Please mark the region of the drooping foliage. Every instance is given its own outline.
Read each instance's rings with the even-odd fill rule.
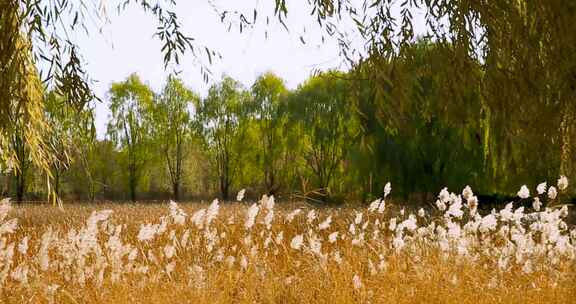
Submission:
[[[176,201],[180,199],[180,190],[185,170],[184,165],[188,150],[186,145],[190,143],[192,133],[190,129],[192,123],[190,118],[189,109],[191,106],[198,105],[199,99],[192,91],[185,87],[182,81],[174,76],[170,76],[162,92],[158,97],[152,109],[151,116],[152,120],[151,124],[153,141],[157,146],[161,155],[165,162],[173,192],[173,197]]]
[[[321,74],[311,78],[297,89],[290,101],[290,113],[291,121],[295,122],[301,139],[303,158],[314,179],[315,192],[323,196],[329,195],[331,187],[341,188],[333,180],[338,177],[342,166],[357,135],[357,130],[354,113],[351,109],[350,83],[344,79],[345,73],[331,72]]]
[[[112,114],[108,126],[108,133],[115,144],[121,149],[125,171],[127,184],[131,200],[135,202],[137,188],[142,176],[143,169],[150,156],[148,147],[151,137],[150,109],[153,105],[153,93],[150,88],[141,81],[137,75],[133,74],[124,82],[112,84],[109,92],[111,99],[110,109]]]
[[[267,192],[271,194],[275,193],[279,187],[279,176],[282,170],[278,169],[281,165],[286,145],[286,141],[283,135],[287,122],[286,115],[286,100],[288,92],[282,79],[272,73],[265,73],[258,78],[253,85],[251,90],[252,94],[251,112],[252,112],[258,128],[260,146],[258,150],[258,160],[259,166],[263,172],[264,183]]]
[[[17,159],[19,153],[11,142],[11,137],[19,136],[27,146],[31,162],[46,173],[51,180],[50,166],[54,152],[43,140],[49,127],[44,120],[43,109],[46,102],[44,98],[44,86],[55,91],[61,96],[67,105],[79,111],[96,98],[91,88],[89,75],[85,72],[80,50],[71,33],[87,34],[100,31],[108,21],[108,9],[114,7],[121,11],[130,6],[139,6],[156,20],[158,26],[155,36],[161,41],[165,67],[174,62],[178,63],[179,59],[186,50],[191,50],[201,63],[204,56],[212,57],[217,54],[182,33],[177,15],[173,13],[175,1],[155,1],[141,0],[117,1],[113,3],[97,0],[61,1],[41,1],[9,0],[0,2],[0,147],[2,151],[0,158],[0,164],[3,170],[20,170],[16,167],[23,161]],[[200,64],[204,77],[208,77],[209,72],[204,64]],[[36,66],[40,66],[41,70],[37,71]]]
[[[242,133],[240,126],[245,109],[243,105],[246,101],[246,94],[241,88],[241,84],[237,81],[229,77],[225,77],[220,83],[212,86],[208,93],[208,97],[203,100],[198,110],[198,123],[195,125],[206,141],[206,146],[208,151],[213,154],[211,158],[214,163],[214,167],[217,173],[217,177],[220,193],[223,199],[228,199],[231,189],[233,178],[238,174],[241,152],[237,150],[233,151],[233,146],[244,145],[241,141]]]

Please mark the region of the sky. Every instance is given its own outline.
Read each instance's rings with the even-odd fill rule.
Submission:
[[[108,9],[109,22],[104,26],[102,31],[92,30],[90,34],[73,33],[74,39],[81,50],[87,73],[94,80],[93,89],[102,100],[96,104],[96,127],[99,138],[104,138],[106,131],[106,125],[109,116],[107,91],[111,83],[123,81],[132,73],[136,73],[156,92],[160,91],[169,73],[175,69],[181,72],[180,77],[187,86],[202,96],[206,95],[210,85],[228,75],[241,82],[248,89],[259,75],[270,71],[283,78],[289,89],[294,89],[315,71],[333,69],[346,70],[345,60],[339,56],[339,49],[336,39],[326,36],[310,14],[310,6],[303,0],[287,0],[288,13],[287,30],[272,16],[274,1],[270,0],[178,0],[175,10],[182,25],[182,32],[195,38],[197,42],[220,53],[223,58],[215,60],[209,67],[213,75],[207,83],[203,80],[199,64],[193,55],[189,52],[181,59],[180,65],[165,69],[161,50],[162,44],[157,38],[153,37],[157,24],[153,16],[143,11],[140,7],[132,6],[119,13],[111,3]],[[229,31],[226,24],[222,23],[217,10],[239,11],[251,18],[255,7],[259,13],[255,28],[246,30],[239,34],[237,27]],[[353,30],[353,25],[345,22],[339,25],[345,31],[351,34],[350,38],[355,48],[361,49],[362,40]],[[423,12],[411,11],[415,18],[414,28],[416,33],[422,33],[425,27]],[[266,15],[270,16],[270,24],[266,26]],[[301,36],[306,43],[301,43]]]
[[[218,59],[209,66],[213,76],[207,84],[203,79],[199,67],[192,54],[188,53],[176,68],[181,72],[180,76],[186,85],[204,97],[211,84],[227,75],[238,80],[248,88],[260,74],[270,71],[284,79],[288,88],[295,88],[315,70],[325,70],[334,68],[345,69],[344,61],[339,56],[339,50],[336,41],[327,38],[322,44],[321,36],[322,32],[303,7],[295,5],[289,8],[288,31],[273,21],[266,29],[264,17],[259,18],[259,26],[240,34],[238,30],[228,31],[226,25],[221,22],[219,16],[206,0],[200,1],[178,1],[177,12],[183,26],[182,31],[221,54],[223,59]],[[92,33],[88,36],[79,34],[76,39],[81,50],[88,74],[94,81],[93,90],[103,101],[96,104],[96,125],[99,139],[104,137],[109,113],[107,91],[111,83],[122,81],[132,73],[136,73],[158,93],[171,69],[165,70],[160,41],[153,37],[157,24],[152,16],[146,14],[139,7],[134,7],[118,14],[116,10],[110,10],[108,14],[110,21],[104,28],[103,33]],[[223,7],[245,11],[248,16],[252,16],[253,7],[258,7],[261,12],[273,12],[272,8],[263,6],[256,1],[217,1]],[[302,34],[305,38],[306,45],[299,40]],[[264,33],[268,30],[268,39]]]

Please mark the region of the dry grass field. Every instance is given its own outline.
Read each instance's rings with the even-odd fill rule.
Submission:
[[[538,203],[528,210],[510,205],[500,211],[479,215],[476,208],[478,201],[469,188],[459,194],[441,191],[434,211],[408,211],[388,206],[384,198],[364,208],[313,208],[275,204],[273,198],[264,197],[258,202],[195,204],[68,204],[62,209],[50,206],[35,205],[9,206],[5,201],[0,208],[0,303],[374,303],[576,303],[576,231],[565,223],[568,207],[544,208],[537,213]],[[540,197],[553,201],[546,191]]]

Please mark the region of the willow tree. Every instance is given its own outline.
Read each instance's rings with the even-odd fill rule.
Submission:
[[[29,178],[29,169],[31,168],[30,155],[30,149],[26,143],[25,130],[26,129],[22,128],[11,133],[10,142],[10,147],[14,153],[13,158],[13,165],[15,184],[15,196],[18,203],[22,202],[27,189]]]
[[[83,176],[89,182],[83,185],[89,190],[91,200],[93,196],[94,185],[92,176],[93,172],[90,162],[90,158],[93,158],[93,151],[95,138],[94,113],[94,105],[88,104],[79,110],[71,106],[69,102],[65,100],[63,96],[54,91],[49,91],[45,97],[44,118],[48,127],[45,133],[43,142],[51,155],[48,174],[53,178],[50,184],[52,191],[48,191],[49,195],[53,195],[55,199],[59,198],[61,191],[61,185],[63,178],[74,163],[83,169]],[[79,182],[80,178],[76,178],[76,182]]]
[[[283,134],[286,123],[286,116],[283,110],[282,104],[285,100],[287,93],[288,92],[282,79],[272,73],[265,73],[257,78],[251,89],[252,96],[251,101],[252,108],[257,124],[260,147],[259,151],[261,155],[259,164],[264,176],[264,184],[265,188],[268,193],[275,193],[278,189],[278,178],[279,164],[282,159],[282,153],[285,147],[285,142]]]
[[[483,137],[487,120],[482,113],[482,104],[478,85],[461,83],[461,95],[447,95],[444,85],[452,80],[452,74],[445,74],[443,66],[449,64],[452,59],[450,45],[441,45],[422,39],[415,44],[405,48],[400,56],[385,62],[373,60],[367,61],[353,73],[366,76],[368,80],[357,84],[355,92],[355,106],[359,109],[363,136],[352,172],[357,171],[360,179],[372,189],[381,189],[384,184],[390,180],[396,181],[398,193],[402,193],[407,196],[414,193],[421,193],[423,201],[427,201],[427,195],[445,186],[462,187],[471,182],[480,190],[486,191],[480,177],[485,176],[483,168]],[[373,62],[378,65],[381,71],[381,76],[376,83],[365,74],[371,72]],[[476,69],[469,72],[480,75],[482,71],[478,64]],[[393,80],[386,78],[392,70],[397,74]],[[396,99],[402,99],[403,103],[398,103]],[[374,182],[379,186],[375,187],[371,186]]]
[[[169,177],[173,193],[173,197],[177,202],[180,198],[180,190],[185,169],[183,163],[190,148],[191,130],[191,122],[189,108],[195,105],[198,105],[199,97],[184,85],[182,81],[174,76],[170,76],[162,92],[158,97],[152,110],[151,116],[152,129],[154,140],[157,143],[167,168]]]
[[[155,35],[159,40],[166,68],[170,63],[178,63],[180,58],[186,50],[191,50],[200,63],[200,67],[204,76],[209,74],[203,59],[213,57],[215,53],[182,33],[178,17],[174,13],[175,1],[163,1],[133,0],[109,2],[98,0],[60,1],[42,1],[9,0],[0,2],[0,147],[1,151],[0,162],[2,168],[18,166],[17,153],[11,139],[14,136],[20,136],[30,154],[31,161],[50,176],[49,169],[53,153],[42,141],[49,129],[43,117],[44,95],[44,87],[55,90],[71,106],[79,110],[95,97],[90,86],[90,79],[84,70],[84,63],[81,59],[81,49],[71,37],[76,37],[70,33],[82,32],[87,34],[100,31],[109,20],[107,12],[109,8],[117,8],[121,11],[131,6],[138,6],[155,20],[157,27]],[[38,77],[35,66],[42,67]]]
[[[483,106],[480,114],[485,117],[486,127],[482,136],[487,168],[504,184],[510,181],[505,177],[520,173],[523,178],[534,179],[534,171],[539,171],[539,164],[552,164],[554,175],[561,173],[575,178],[573,164],[576,157],[574,152],[576,93],[576,2],[569,0],[553,0],[549,1],[527,0],[512,1],[506,0],[483,1],[449,0],[434,1],[422,0],[405,1],[367,0],[356,2],[343,0],[312,1],[312,15],[323,29],[338,40],[343,57],[354,67],[370,62],[370,67],[360,79],[370,78],[379,91],[376,97],[396,92],[408,91],[410,86],[401,81],[406,75],[395,69],[388,68],[390,61],[403,55],[416,40],[417,35],[425,35],[443,47],[452,60],[440,67],[441,73],[452,76],[441,88],[445,98],[461,100],[470,87],[476,86],[480,89]],[[290,9],[285,0],[275,0],[275,12],[280,22],[290,17]],[[409,102],[410,94],[395,94],[394,105],[398,107]],[[529,148],[535,144],[546,148],[536,154]],[[355,28],[351,30],[344,24],[354,24]],[[361,42],[349,39],[360,36]],[[476,73],[479,65],[483,73]],[[350,35],[353,30],[358,35]]]
[[[332,71],[312,77],[300,86],[290,99],[290,119],[300,126],[304,143],[304,158],[307,165],[315,179],[316,191],[322,199],[326,199],[331,191],[330,187],[334,186],[333,182],[335,178],[341,171],[343,162],[355,140],[359,131],[354,111],[350,110],[351,103],[350,84],[344,77],[343,73]]]
[[[19,27],[17,15],[11,11],[6,2],[1,2],[0,7],[0,33],[14,32],[0,40],[0,151],[0,166],[4,170],[14,170],[17,176],[21,176],[27,168],[29,158],[35,159],[40,166],[48,167],[48,158],[42,139],[42,131],[47,127],[43,118],[43,87],[33,60],[31,43],[24,34],[17,30]],[[22,195],[17,195],[20,200]]]
[[[224,77],[221,82],[211,86],[209,90],[208,95],[200,104],[197,111],[195,123],[196,128],[200,133],[206,142],[209,153],[213,154],[212,158],[218,179],[219,189],[221,196],[224,200],[228,199],[233,181],[239,172],[240,164],[240,154],[238,149],[234,149],[241,137],[241,128],[240,124],[243,119],[242,106],[246,101],[246,95],[240,83],[229,77]]]
[[[0,60],[7,60],[6,64],[1,66],[0,88],[0,168],[4,171],[12,171],[16,182],[16,200],[21,202],[26,191],[28,172],[33,164],[30,160],[35,160],[35,164],[48,168],[51,157],[42,138],[43,132],[47,127],[46,123],[43,118],[43,88],[31,55],[30,43],[19,33],[11,38],[12,47],[22,49],[12,61],[6,58],[11,50],[9,45],[0,44]],[[7,20],[6,24],[0,25],[0,32],[14,21]],[[17,77],[8,75],[16,71],[23,72]],[[0,14],[6,13],[0,10]]]
[[[310,15],[327,35],[337,40],[342,56],[353,70],[362,70],[362,74],[355,77],[361,82],[369,80],[378,91],[374,98],[394,94],[392,109],[409,103],[411,84],[402,82],[408,72],[389,67],[391,62],[404,57],[419,35],[427,37],[443,48],[449,61],[439,67],[438,73],[452,76],[439,89],[446,99],[462,101],[471,87],[478,87],[482,106],[477,115],[482,117],[483,125],[482,144],[484,152],[484,165],[503,190],[518,182],[510,176],[534,182],[560,173],[576,179],[576,171],[573,167],[576,157],[573,139],[576,135],[576,27],[576,2],[569,0],[540,1],[536,0],[496,0],[490,1],[444,0],[437,1],[421,0],[402,1],[386,0],[324,0],[308,2]],[[287,0],[274,0],[274,14],[278,22],[286,27],[293,8]],[[255,25],[251,18],[240,18],[237,24],[240,29]],[[380,119],[388,127],[399,127],[396,121]],[[540,146],[539,153],[532,153],[533,145]],[[304,29],[301,42],[307,42]],[[454,123],[465,122],[454,118]]]
[[[84,189],[88,189],[88,197],[91,201],[95,201],[98,184],[95,177],[97,169],[96,170],[98,156],[97,153],[97,143],[95,121],[95,106],[89,104],[81,111],[75,115],[75,121],[74,126],[75,130],[73,140],[77,144],[72,146],[76,163],[83,170],[77,170],[82,173],[82,178],[77,178],[76,181],[81,182],[85,181],[87,183],[80,186]]]
[[[51,154],[54,155],[50,164],[49,172],[53,179],[52,185],[54,191],[54,195],[58,196],[60,192],[61,179],[64,171],[68,169],[72,161],[72,149],[75,138],[74,134],[76,130],[76,119],[75,110],[69,107],[67,102],[60,95],[55,92],[49,92],[46,97],[45,108],[45,119],[49,127],[44,141],[45,141]]]
[[[136,201],[137,188],[142,177],[144,167],[149,157],[151,137],[151,119],[150,115],[154,97],[152,90],[145,84],[140,79],[137,75],[132,74],[123,82],[117,83],[113,83],[109,91],[111,118],[108,124],[108,133],[112,140],[121,151],[125,158],[126,176],[131,201]]]

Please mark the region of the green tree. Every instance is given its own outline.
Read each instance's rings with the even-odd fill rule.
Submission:
[[[341,168],[346,157],[358,134],[358,128],[354,113],[351,109],[350,82],[345,79],[345,74],[340,72],[332,71],[312,77],[299,87],[290,100],[290,110],[292,117],[300,126],[301,136],[304,142],[304,158],[308,167],[315,177],[318,193],[324,198],[331,194],[330,187]]]
[[[193,105],[198,105],[200,98],[184,85],[181,80],[173,76],[170,76],[161,94],[158,98],[154,108],[152,125],[154,137],[162,154],[165,164],[167,168],[172,189],[173,196],[176,201],[180,200],[180,192],[184,171],[184,161],[189,151],[187,147],[190,142],[191,130],[190,131],[191,124],[189,107]]]
[[[125,158],[125,162],[128,185],[131,200],[135,202],[137,188],[143,173],[144,166],[149,157],[149,148],[151,127],[150,120],[150,116],[154,95],[151,89],[145,84],[140,79],[136,74],[132,74],[123,82],[117,83],[113,83],[109,91],[110,101],[111,119],[108,124],[108,134],[115,143],[122,151]]]
[[[15,188],[16,202],[22,202],[24,198],[28,184],[29,170],[31,166],[30,157],[30,152],[27,144],[24,129],[23,127],[20,131],[14,132],[11,135],[11,146],[15,154],[14,162],[16,162],[14,165]]]
[[[50,173],[53,179],[52,185],[53,189],[53,193],[57,198],[60,194],[62,177],[64,173],[69,167],[73,160],[73,145],[76,139],[77,135],[75,134],[78,130],[76,123],[79,117],[78,112],[75,108],[70,107],[68,102],[60,95],[56,91],[52,91],[47,94],[45,105],[45,118],[49,128],[45,140],[51,152],[54,156],[51,161],[50,168]]]
[[[95,98],[89,84],[89,77],[85,73],[78,45],[70,38],[76,36],[70,34],[79,30],[88,34],[95,28],[99,30],[108,20],[107,11],[108,5],[117,6],[120,12],[129,6],[138,6],[156,20],[158,26],[155,35],[161,42],[165,66],[172,62],[179,63],[179,58],[186,50],[190,50],[202,63],[204,55],[210,59],[216,54],[181,32],[179,19],[174,12],[175,1],[156,1],[140,0],[118,1],[111,4],[98,0],[62,1],[34,1],[16,0],[0,2],[0,116],[0,147],[4,151],[0,159],[2,167],[9,165],[17,165],[16,153],[10,139],[13,134],[21,133],[28,148],[32,162],[50,176],[49,169],[53,154],[43,141],[49,126],[44,122],[43,100],[44,88],[38,80],[34,65],[43,61],[47,68],[42,71],[43,81],[49,88],[57,91],[69,105],[79,109]],[[25,115],[28,122],[18,127],[13,123],[14,117]],[[202,73],[207,78],[208,72],[205,65],[201,64]],[[18,108],[18,115],[11,111]]]
[[[210,87],[207,97],[203,100],[198,108],[196,126],[202,135],[206,142],[208,151],[213,154],[214,166],[216,170],[218,181],[220,194],[224,200],[228,199],[232,184],[236,175],[238,174],[240,165],[240,155],[237,150],[233,149],[235,143],[241,134],[240,129],[240,125],[242,118],[242,108],[245,103],[246,95],[240,83],[229,77],[224,77],[221,82]]]
[[[76,124],[77,132],[75,132],[74,146],[75,150],[75,157],[81,166],[83,175],[86,180],[86,187],[88,190],[88,197],[91,202],[95,200],[98,187],[96,177],[96,166],[98,155],[96,151],[97,140],[96,135],[94,106],[88,106],[78,114]]]
[[[480,182],[479,176],[483,176],[483,147],[485,118],[482,114],[483,107],[478,86],[472,83],[463,82],[459,84],[468,91],[461,89],[459,94],[444,90],[444,85],[451,80],[453,74],[446,74],[443,66],[451,63],[450,45],[433,44],[426,40],[420,40],[417,44],[406,47],[402,52],[402,56],[385,61],[380,58],[365,62],[364,65],[377,64],[381,70],[379,79],[359,83],[357,89],[356,106],[360,114],[359,119],[362,125],[361,156],[357,157],[354,166],[362,172],[358,176],[365,179],[362,184],[370,183],[370,189],[380,189],[388,180],[394,180],[398,186],[396,193],[403,192],[406,197],[412,193],[423,193],[423,200],[427,202],[427,195],[444,186],[462,187],[467,183]],[[476,71],[471,73],[482,74],[478,64]],[[357,73],[362,74],[363,65]],[[366,166],[361,163],[366,162],[372,165]],[[376,187],[372,186],[376,181]]]
[[[282,79],[272,73],[267,73],[262,75],[256,80],[251,89],[252,97],[253,114],[257,123],[261,158],[259,160],[259,164],[264,176],[264,184],[265,188],[268,193],[275,193],[278,189],[278,182],[277,173],[279,170],[279,164],[282,159],[282,155],[285,148],[285,142],[283,136],[283,132],[287,122],[283,104],[288,92]]]

